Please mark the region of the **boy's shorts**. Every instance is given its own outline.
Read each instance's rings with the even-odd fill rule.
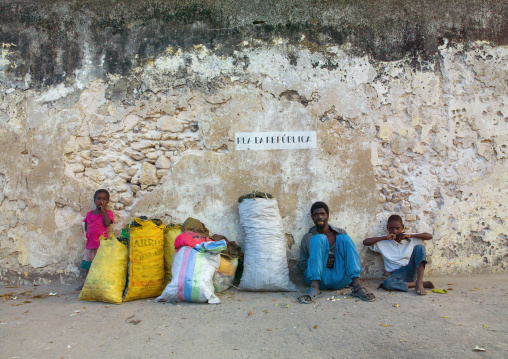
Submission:
[[[97,253],[98,248],[94,248],[96,249],[85,249],[85,251],[83,259],[79,267],[87,270],[89,270],[92,262]]]

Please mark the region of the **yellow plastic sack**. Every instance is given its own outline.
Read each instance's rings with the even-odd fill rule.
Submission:
[[[100,246],[92,263],[83,287],[79,296],[79,300],[88,301],[98,301],[118,304],[122,304],[122,296],[125,285],[127,272],[128,252],[127,246],[121,243],[112,235],[108,238],[101,237],[100,242]]]
[[[222,292],[228,289],[232,286],[235,276],[238,265],[238,258],[229,258],[221,255],[219,268],[213,277],[213,282],[214,288],[216,292]]]
[[[138,299],[159,296],[165,288],[164,283],[164,240],[163,235],[164,223],[157,224],[150,220],[145,220],[138,218],[133,219],[139,226],[130,226],[129,256],[128,275],[128,281],[124,297],[124,301],[128,301]]]
[[[181,225],[175,225],[170,227],[166,227],[163,232],[164,234],[164,284],[166,285],[171,282],[172,276],[171,271],[173,259],[175,252],[175,248],[174,243],[176,238],[181,232]]]

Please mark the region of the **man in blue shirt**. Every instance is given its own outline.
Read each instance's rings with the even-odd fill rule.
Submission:
[[[323,202],[315,202],[311,208],[311,217],[315,225],[302,239],[300,259],[302,269],[304,273],[305,280],[310,286],[306,293],[299,298],[300,302],[308,304],[321,295],[321,290],[339,290],[351,284],[352,295],[366,301],[372,301],[376,299],[373,293],[369,292],[360,282],[359,278],[361,271],[360,259],[353,242],[344,230],[328,224],[329,214],[329,207]]]

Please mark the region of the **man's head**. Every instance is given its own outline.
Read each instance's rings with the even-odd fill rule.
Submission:
[[[390,234],[392,234],[392,233],[396,235],[401,234],[404,229],[403,221],[401,217],[398,215],[392,215],[388,218],[387,225],[387,229]]]
[[[323,202],[316,202],[312,205],[311,210],[311,217],[313,221],[318,228],[323,228],[328,224],[329,210],[328,206]]]

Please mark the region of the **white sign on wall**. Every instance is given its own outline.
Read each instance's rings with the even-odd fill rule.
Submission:
[[[235,140],[236,150],[267,150],[290,149],[309,149],[317,147],[317,140],[316,131],[292,131],[288,132],[258,132],[236,133],[235,136]]]

